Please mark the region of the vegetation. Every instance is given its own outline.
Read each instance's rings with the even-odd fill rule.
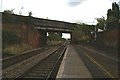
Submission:
[[[104,17],[101,17],[101,18],[97,18],[97,21],[98,21],[97,25],[96,24],[97,28],[104,30],[105,29],[105,30],[113,29],[113,28],[116,28],[116,26],[113,26],[119,23],[119,19],[120,19],[120,10],[119,10],[119,7],[118,4],[116,2],[112,3],[112,9],[108,9],[108,11],[107,11],[107,19],[105,20],[105,18]],[[107,27],[105,28],[105,27]],[[107,25],[107,26],[106,26]]]
[[[47,45],[56,45],[62,43],[64,41],[53,41],[47,40]]]
[[[5,53],[8,54],[17,54],[22,52],[26,50],[32,49],[28,44],[24,43],[23,43],[22,39],[13,33],[3,30],[2,33],[2,44],[3,42],[2,47],[3,48],[2,53],[5,54]]]
[[[90,32],[94,32],[95,25],[89,25],[84,23],[79,26],[81,26],[81,30],[87,34],[92,33]]]
[[[28,16],[32,17],[30,16],[32,16],[32,11],[31,13],[30,11]]]
[[[22,40],[22,39],[13,33],[3,30],[2,33],[2,37],[3,49],[5,46],[9,46],[15,44],[21,44]]]
[[[100,17],[102,18],[97,18],[98,23],[97,23],[96,27],[103,30],[105,29],[105,26],[106,22],[105,17]]]
[[[118,20],[116,21],[118,21],[120,17],[120,13],[118,4],[116,3],[112,3],[112,9],[108,9],[107,14],[107,21],[109,22]]]
[[[74,40],[76,44],[78,41],[89,40],[91,35],[91,32],[94,32],[95,25],[90,25],[83,23],[81,24],[76,24],[74,30],[73,34],[74,32]]]
[[[62,34],[61,33],[49,32],[48,35],[49,33],[48,38],[50,41],[58,41],[62,40]]]
[[[12,12],[16,9],[13,9],[9,10],[4,10],[4,13],[10,14],[14,14],[14,12]]]
[[[19,44],[14,44],[9,46],[8,48],[8,46],[3,49],[2,52],[4,54],[12,54],[17,55],[27,50],[28,50],[32,49],[30,45],[29,47],[29,45],[25,43],[20,43],[22,44],[17,45]]]

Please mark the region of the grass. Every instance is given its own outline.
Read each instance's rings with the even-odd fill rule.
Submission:
[[[9,46],[8,46],[2,50],[2,53],[5,54],[12,54],[17,55],[25,51],[30,50],[32,49],[30,45],[29,47],[29,45],[25,43],[20,43],[22,44],[16,44]]]
[[[55,45],[60,43],[64,41],[49,41],[48,39],[47,44],[50,45]]]

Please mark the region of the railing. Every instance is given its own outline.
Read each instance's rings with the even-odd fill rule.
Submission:
[[[68,28],[60,27],[46,26],[35,25],[35,29],[46,30],[61,31],[70,32],[72,32],[72,28]]]

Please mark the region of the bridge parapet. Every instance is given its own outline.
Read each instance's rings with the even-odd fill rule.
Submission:
[[[52,26],[47,26],[39,25],[35,25],[34,28],[40,30],[52,31],[65,32],[72,32],[73,29],[71,28],[58,27]]]
[[[75,23],[64,22],[62,21],[53,20],[38,18],[26,16],[22,16],[14,14],[10,14],[2,13],[3,23],[16,24],[22,24],[29,25],[33,25],[37,26],[35,25],[39,26],[53,28],[53,26],[55,30],[58,26],[59,29],[65,29],[66,28],[70,30],[74,28]]]

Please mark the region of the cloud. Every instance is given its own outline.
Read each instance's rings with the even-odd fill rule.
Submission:
[[[120,1],[118,2],[119,8],[120,11]]]
[[[118,3],[119,7],[120,5],[120,0]]]
[[[74,7],[79,5],[88,0],[68,0],[67,3],[69,6]]]
[[[109,1],[113,3],[113,2],[117,2],[118,4],[119,0],[107,0]]]
[[[110,1],[114,1],[115,2],[120,0],[108,0]]]

